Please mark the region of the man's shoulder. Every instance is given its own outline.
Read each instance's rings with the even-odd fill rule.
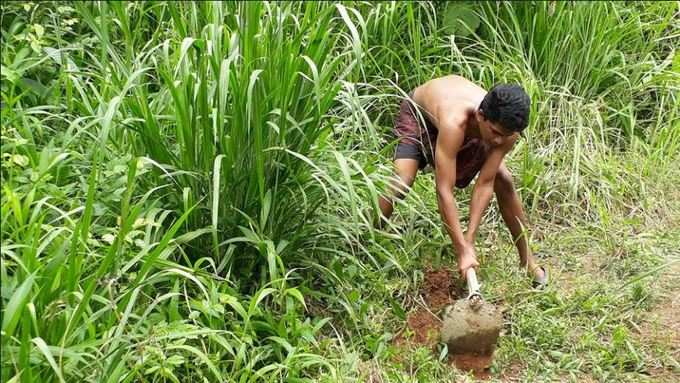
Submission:
[[[468,120],[472,117],[475,107],[472,103],[465,102],[464,100],[442,100],[442,102],[438,103],[435,113],[439,122],[442,126],[441,128],[461,130],[465,130],[465,126],[468,124]]]
[[[464,112],[471,107],[476,108],[483,98],[487,91],[472,82],[462,77],[455,75],[442,77],[425,84],[422,93],[426,94],[426,98],[436,101],[436,104],[451,110]]]
[[[448,74],[450,75],[446,75],[434,78],[430,81],[455,81],[463,83],[472,83],[470,80],[462,76],[455,74]]]
[[[478,84],[474,82],[469,79],[459,75],[452,74],[449,75],[438,77],[431,80],[427,83],[437,84],[435,85],[441,86],[454,91],[461,89],[473,88],[482,89]]]

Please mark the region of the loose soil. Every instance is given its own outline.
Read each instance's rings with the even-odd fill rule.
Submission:
[[[426,345],[432,348],[437,344],[441,326],[441,320],[425,308],[421,308],[408,316],[407,321],[408,328],[413,332],[413,336],[412,341],[420,345]]]
[[[453,365],[457,368],[463,371],[471,371],[476,378],[481,379],[489,379],[491,375],[489,370],[493,357],[492,355],[461,354],[460,354],[458,355],[449,355],[448,361],[450,365]]]
[[[429,269],[425,271],[423,293],[430,310],[438,310],[443,308],[448,305],[453,303],[455,299],[452,295],[453,279],[455,275],[451,270],[446,269],[436,270]]]
[[[644,320],[638,328],[637,339],[641,342],[670,349],[670,357],[675,360],[680,360],[680,262],[672,262],[657,278],[658,300],[646,315]],[[656,365],[648,366],[646,372],[658,382],[677,382],[677,372],[672,364],[659,359]]]
[[[423,287],[421,291],[427,306],[421,307],[409,314],[406,321],[407,327],[395,337],[394,343],[401,347],[424,346],[435,352],[439,340],[442,323],[437,315],[439,311],[448,305],[453,304],[458,297],[462,297],[464,293],[461,289],[457,289],[453,282],[457,276],[454,271],[447,269],[426,269],[424,279]],[[450,365],[454,366],[463,371],[471,371],[478,379],[488,379],[490,375],[489,368],[493,355],[482,355],[466,354],[464,355],[449,355],[448,361]]]
[[[504,369],[500,377],[500,381],[507,383],[512,383],[519,382],[524,380],[523,376],[526,369],[526,365],[519,363],[521,362],[514,361],[508,366]]]

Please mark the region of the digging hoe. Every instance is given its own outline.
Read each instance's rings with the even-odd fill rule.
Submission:
[[[495,348],[502,324],[502,313],[497,307],[490,303],[484,301],[481,294],[479,285],[474,268],[469,268],[466,273],[468,296],[457,301],[445,309],[441,333],[441,341],[448,345],[449,353],[454,355],[459,354],[491,355]]]

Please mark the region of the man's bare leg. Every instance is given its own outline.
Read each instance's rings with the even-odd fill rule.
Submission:
[[[391,185],[389,190],[385,195],[380,197],[379,201],[379,205],[381,212],[381,220],[380,225],[382,226],[386,220],[390,218],[393,212],[394,198],[401,199],[408,193],[408,190],[412,185],[416,177],[419,165],[419,161],[415,159],[405,159],[403,158],[394,160],[395,171],[399,179],[394,181]]]
[[[527,223],[522,207],[521,202],[514,188],[511,174],[503,162],[501,165],[495,178],[494,189],[498,202],[501,214],[506,224],[510,231],[518,251],[520,259],[520,265],[526,268],[527,272],[538,278],[543,277],[543,272],[537,263],[529,247],[525,231]]]

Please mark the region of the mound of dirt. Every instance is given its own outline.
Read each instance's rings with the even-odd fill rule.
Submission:
[[[441,320],[428,310],[424,308],[420,308],[415,312],[410,314],[407,318],[407,325],[413,334],[411,341],[419,345],[425,345],[434,348],[439,340],[441,324]]]
[[[456,290],[453,281],[457,277],[453,270],[445,269],[426,269],[421,292],[428,307],[420,307],[408,315],[406,322],[406,328],[395,337],[394,343],[402,347],[419,346],[426,346],[436,353],[436,347],[440,340],[440,333],[442,326],[442,320],[435,315],[443,308],[454,303],[457,297],[463,296],[464,292]],[[493,355],[461,354],[463,355],[450,355],[448,359],[449,364],[463,371],[471,371],[478,379],[488,379],[490,375],[489,368]]]
[[[479,379],[486,379],[490,378],[490,373],[489,368],[493,359],[492,354],[485,355],[471,354],[458,354],[454,355],[449,355],[448,360],[449,364],[463,371],[472,372],[475,377]]]
[[[441,333],[441,340],[449,345],[449,353],[479,353],[492,355],[497,343],[503,321],[502,312],[495,306],[484,301],[474,303],[467,299],[457,301],[445,310]]]
[[[436,316],[437,311],[454,302],[454,298],[451,293],[451,289],[454,275],[452,271],[447,269],[426,269],[425,273],[423,286],[421,292],[428,307],[420,307],[415,311],[409,314],[407,318],[406,329],[399,334],[395,339],[395,344],[402,345],[409,343],[419,346],[428,346],[434,350],[439,340],[441,325],[441,320]]]
[[[425,270],[425,273],[423,291],[427,304],[431,310],[438,310],[448,305],[453,303],[454,299],[452,295],[452,289],[454,274],[451,270],[446,269],[434,270]]]

